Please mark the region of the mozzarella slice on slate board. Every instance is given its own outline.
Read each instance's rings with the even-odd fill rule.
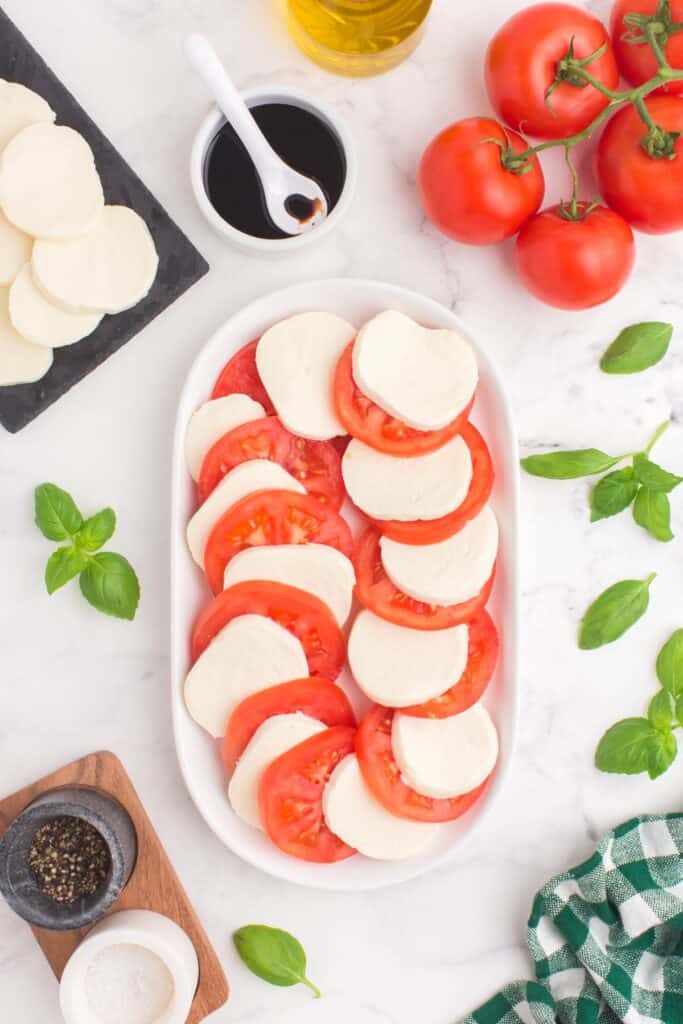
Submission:
[[[310,543],[299,545],[268,545],[245,549],[233,557],[227,565],[225,575],[225,587],[249,580],[270,580],[289,585],[308,592],[322,600],[331,611],[340,627],[344,626],[350,612],[355,582],[355,574],[352,563],[344,554],[327,545]]]
[[[377,801],[364,782],[356,756],[352,753],[342,760],[334,770],[323,792],[323,812],[328,827],[340,839],[367,857],[380,860],[397,861],[416,856],[432,843],[438,831],[438,825],[402,819],[390,813]]]
[[[455,330],[425,328],[400,312],[389,310],[381,313],[364,325],[358,333],[353,350],[353,376],[358,388],[384,410],[415,429],[426,431],[443,428],[461,413],[473,397],[478,378],[476,359],[470,343]]]
[[[52,123],[55,119],[55,113],[41,96],[21,84],[0,79],[0,152],[11,139],[26,127],[38,123]]]
[[[0,210],[0,285],[10,285],[14,280],[24,264],[30,260],[33,246],[33,239],[12,224]]]
[[[407,521],[438,519],[457,509],[467,495],[472,477],[472,459],[466,444],[459,435],[431,453],[407,458],[390,455],[377,451],[357,439],[351,439],[342,460],[343,477],[350,499],[371,518]]]
[[[353,624],[348,641],[348,659],[352,673],[358,685],[372,701],[390,707],[405,707],[427,701],[442,694],[458,681],[467,664],[469,631],[465,624],[436,631],[427,631],[402,627],[385,621],[368,610],[360,611]]]
[[[336,416],[332,396],[334,373],[341,354],[356,334],[354,327],[336,315],[324,312],[309,312],[296,315],[279,322],[265,332],[259,340],[256,351],[256,363],[261,378],[283,424],[292,432],[308,439],[323,440],[345,434],[346,430]]]
[[[8,288],[0,288],[0,386],[32,383],[42,378],[49,370],[53,361],[53,353],[50,348],[34,345],[24,339],[13,326],[9,314]]]
[[[285,490],[306,493],[303,485],[277,463],[263,459],[254,459],[238,465],[225,476],[193,516],[187,527],[187,543],[193,558],[200,567],[204,568],[204,555],[206,544],[214,527],[223,514],[239,500],[249,494],[261,490]],[[252,576],[242,578],[257,579],[269,579],[273,576]],[[234,557],[228,567],[240,557],[239,555]]]
[[[206,402],[195,411],[189,421],[186,434],[185,448],[187,465],[192,477],[195,481],[199,479],[202,463],[209,450],[220,438],[233,429],[245,423],[265,417],[265,411],[262,405],[244,394],[236,393]]]
[[[155,279],[158,267],[158,257],[153,239],[145,222],[135,211],[123,206],[105,206],[92,229],[87,234],[62,242],[39,240],[34,246],[32,262],[35,282],[52,301],[74,311],[102,311],[114,314],[134,306],[147,295]]]
[[[91,148],[80,134],[69,127],[50,124],[34,124],[18,133],[6,146],[0,157],[0,202],[8,219],[23,231],[37,238],[55,240],[72,239],[90,231],[101,216],[104,205],[103,191]],[[96,311],[105,307],[94,303],[89,309]]]
[[[395,759],[407,783],[420,794],[434,798],[449,798],[468,793],[482,784],[492,772],[498,757],[499,746],[497,731],[486,709],[479,703],[460,714],[441,719],[418,718],[396,712],[392,727],[392,746]]]
[[[231,778],[228,789],[229,800],[234,811],[246,823],[256,828],[262,829],[259,810],[258,788],[263,771],[278,757],[293,747],[327,728],[322,722],[302,713],[291,713],[274,716],[264,721],[254,734],[242,755]]]
[[[237,704],[255,692],[273,685],[294,679],[307,678],[309,674],[307,660],[300,642],[293,634],[266,617],[248,614],[234,619],[220,631],[191,668],[185,680],[184,693],[187,709],[194,720],[216,738],[222,738],[229,719]]]
[[[9,307],[11,320],[16,330],[27,340],[35,344],[56,348],[73,344],[88,336],[97,328],[103,317],[103,313],[78,313],[68,312],[47,300],[34,284],[30,263],[26,263],[13,282],[9,294]]]
[[[381,558],[386,573],[397,588],[414,599],[436,605],[452,605],[464,602],[476,596],[491,576],[497,555],[499,535],[497,520],[490,506],[486,505],[479,514],[466,524],[461,530],[445,541],[429,545],[406,545],[382,536],[380,542]]]

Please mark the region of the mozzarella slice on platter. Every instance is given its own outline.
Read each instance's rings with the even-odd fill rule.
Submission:
[[[72,239],[90,231],[101,216],[104,204],[103,191],[91,148],[81,135],[69,127],[50,124],[34,124],[24,129],[12,138],[0,155],[0,202],[8,219],[23,231],[37,238],[55,240]],[[98,303],[90,307],[94,310],[105,308]]]
[[[198,565],[203,568],[205,548],[213,528],[225,512],[245,496],[256,491],[265,490],[284,490],[306,493],[303,485],[277,463],[262,459],[246,461],[232,469],[221,481],[193,516],[187,527],[187,543],[193,558]],[[275,577],[249,575],[248,579],[267,579]],[[229,564],[228,568],[242,555],[237,555]]]
[[[230,780],[228,794],[231,805],[236,814],[249,825],[262,829],[259,810],[258,788],[263,771],[277,758],[288,750],[327,728],[323,723],[303,713],[290,713],[274,716],[264,721],[254,734],[242,755]]]
[[[350,612],[355,582],[355,573],[351,561],[342,553],[327,545],[310,543],[299,545],[277,545],[248,548],[235,555],[227,565],[225,575],[225,587],[249,580],[270,580],[289,585],[308,592],[322,600],[331,611],[340,627],[344,626]]]
[[[188,424],[185,441],[185,452],[189,472],[195,481],[199,479],[202,463],[210,448],[222,437],[231,430],[247,422],[263,418],[265,414],[264,406],[240,392],[206,402],[193,413]]]
[[[0,152],[10,140],[22,130],[33,124],[42,123],[53,123],[56,115],[45,100],[37,93],[20,84],[0,79]]]
[[[360,612],[353,624],[348,641],[348,657],[351,670],[358,685],[369,698],[378,704],[399,708],[421,703],[441,695],[458,681],[467,664],[469,632],[466,624],[435,631],[427,631],[402,627],[383,620],[370,611],[365,610]]]
[[[385,411],[415,429],[426,431],[443,428],[458,416],[472,399],[478,382],[478,373],[475,355],[469,342],[456,330],[425,328],[400,312],[389,310],[377,315],[360,329],[353,348],[353,376],[358,388]]]
[[[480,704],[476,704],[466,711],[443,719],[418,718],[398,712],[394,715],[392,729],[392,746],[395,759],[406,782],[420,794],[434,798],[449,798],[468,793],[482,784],[494,769],[497,760],[499,748],[497,731],[486,709]]]
[[[73,344],[88,336],[97,328],[103,317],[103,313],[78,313],[68,312],[47,300],[34,283],[30,263],[26,263],[13,282],[9,294],[9,307],[11,320],[17,331],[27,340],[35,344],[56,348]]]
[[[135,211],[123,206],[105,206],[93,228],[81,237],[59,242],[42,240],[35,243],[32,257],[34,277],[38,285],[52,301],[70,310],[85,312],[101,311],[114,314],[133,307],[149,293],[157,273],[158,257],[153,239],[145,222]]]
[[[326,823],[332,832],[344,842],[369,858],[380,860],[397,861],[417,856],[431,844],[438,832],[438,825],[413,821],[397,817],[385,809],[375,798],[364,781],[356,755],[350,754],[339,763],[333,772],[323,792],[323,811]]]
[[[414,599],[434,605],[452,605],[464,602],[476,596],[490,577],[497,557],[499,534],[497,520],[490,506],[486,506],[458,532],[444,541],[429,545],[406,545],[382,536],[380,543],[381,558],[386,573],[397,588]]]
[[[220,738],[224,735],[228,720],[238,703],[257,691],[282,682],[309,677],[308,664],[301,644],[295,636],[265,616],[247,614],[233,619],[216,636],[191,668],[185,680],[184,693],[186,706],[192,718],[215,738]]]
[[[43,377],[52,366],[53,354],[52,349],[29,343],[15,330],[9,315],[9,297],[7,288],[0,288],[0,386],[12,385],[35,382]]]
[[[345,434],[346,430],[336,416],[332,396],[334,373],[341,354],[356,334],[353,326],[336,315],[324,312],[309,312],[293,316],[276,324],[265,332],[259,340],[256,349],[256,363],[260,376],[282,422],[292,432],[308,439],[323,440]]]
[[[399,457],[379,452],[357,439],[352,439],[345,451],[342,461],[342,471],[345,485],[352,501],[371,518],[403,521],[434,520],[446,515],[459,507],[467,495],[472,477],[472,462],[468,445],[458,435],[438,449],[425,455],[410,457]]]
[[[33,246],[33,239],[12,224],[0,210],[0,285],[10,285],[14,280],[24,264],[30,259]]]

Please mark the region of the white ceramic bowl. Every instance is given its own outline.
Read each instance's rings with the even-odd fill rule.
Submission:
[[[313,102],[305,93],[295,88],[269,85],[253,88],[242,92],[248,106],[281,102],[301,107],[319,117],[337,136],[346,158],[346,175],[344,185],[336,206],[319,226],[299,236],[277,239],[258,238],[240,231],[223,219],[213,206],[207,194],[204,173],[205,160],[209,147],[226,119],[217,106],[212,107],[199,128],[192,147],[190,162],[190,176],[194,195],[201,211],[211,226],[224,238],[243,251],[258,255],[277,256],[296,252],[317,242],[332,232],[350,206],[356,185],[358,171],[355,145],[349,130],[344,121],[329,105],[320,101]]]

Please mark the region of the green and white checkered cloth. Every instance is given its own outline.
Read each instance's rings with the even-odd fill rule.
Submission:
[[[461,1024],[683,1024],[683,815],[635,818],[606,835],[588,861],[548,882],[535,897],[528,925],[528,942],[538,981],[513,983],[464,1020]]]

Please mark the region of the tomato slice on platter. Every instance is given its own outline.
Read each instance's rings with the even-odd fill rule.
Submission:
[[[198,486],[199,499],[202,504],[227,473],[243,462],[258,459],[267,459],[278,463],[300,482],[318,501],[336,510],[340,508],[346,496],[341,469],[341,455],[332,443],[324,441],[311,441],[291,434],[274,415],[242,424],[227,433],[215,443],[206,455],[202,464]]]
[[[257,401],[264,407],[266,414],[271,414],[275,412],[274,406],[260,377],[255,361],[256,349],[259,339],[254,339],[233,355],[221,372],[215,384],[211,397],[215,399],[235,393],[245,394]]]
[[[339,686],[327,679],[318,677],[285,682],[262,690],[248,697],[237,706],[230,717],[222,748],[223,762],[228,773],[232,774],[238,761],[257,729],[269,718],[275,715],[302,713],[320,721],[329,727],[340,726],[355,728],[356,718],[347,696]]]
[[[376,799],[391,813],[403,818],[426,822],[443,822],[452,821],[462,816],[481,796],[487,784],[488,779],[473,791],[450,798],[433,798],[419,794],[402,779],[401,772],[393,754],[392,741],[392,724],[395,710],[376,705],[369,710],[356,732],[356,752],[363,778]]]
[[[363,605],[381,618],[400,626],[425,630],[437,630],[471,621],[486,605],[493,587],[495,567],[489,579],[477,595],[465,602],[446,606],[429,604],[415,599],[405,594],[396,587],[389,578],[382,564],[380,546],[380,532],[375,526],[369,526],[357,540],[353,559],[357,580],[355,591],[357,598]]]
[[[459,507],[439,519],[415,521],[373,520],[384,535],[396,541],[409,544],[430,544],[443,541],[459,531],[465,524],[479,513],[489,499],[493,486],[494,474],[491,456],[485,441],[477,429],[469,422],[462,427],[461,436],[469,448],[472,462],[472,478],[467,495]]]
[[[242,615],[255,614],[268,617],[297,637],[301,643],[308,662],[310,675],[335,679],[341,671],[345,657],[345,642],[340,628],[332,613],[324,602],[312,594],[289,585],[273,581],[250,580],[233,585],[219,593],[201,613],[194,625],[191,642],[191,655],[194,663],[218,633],[232,620]]]
[[[455,419],[445,427],[438,430],[420,431],[410,427],[387,413],[362,393],[355,383],[352,371],[353,341],[343,352],[336,369],[334,384],[334,399],[338,417],[351,435],[377,450],[393,455],[410,456],[425,454],[439,448],[448,440],[460,433],[469,416],[474,398]]]
[[[246,496],[226,511],[213,528],[205,548],[204,561],[205,571],[213,593],[218,595],[223,589],[225,568],[232,557],[239,551],[250,546],[313,543],[326,544],[336,548],[348,557],[352,556],[353,540],[349,526],[337,512],[321,504],[311,495],[282,490],[263,490]]]
[[[341,760],[354,751],[355,728],[336,726],[315,735],[287,751],[273,762],[262,774],[259,789],[259,802],[261,819],[266,833],[278,848],[299,859],[320,863],[333,863],[351,856],[357,852],[332,833],[325,823],[322,806],[323,790],[334,769]]]

